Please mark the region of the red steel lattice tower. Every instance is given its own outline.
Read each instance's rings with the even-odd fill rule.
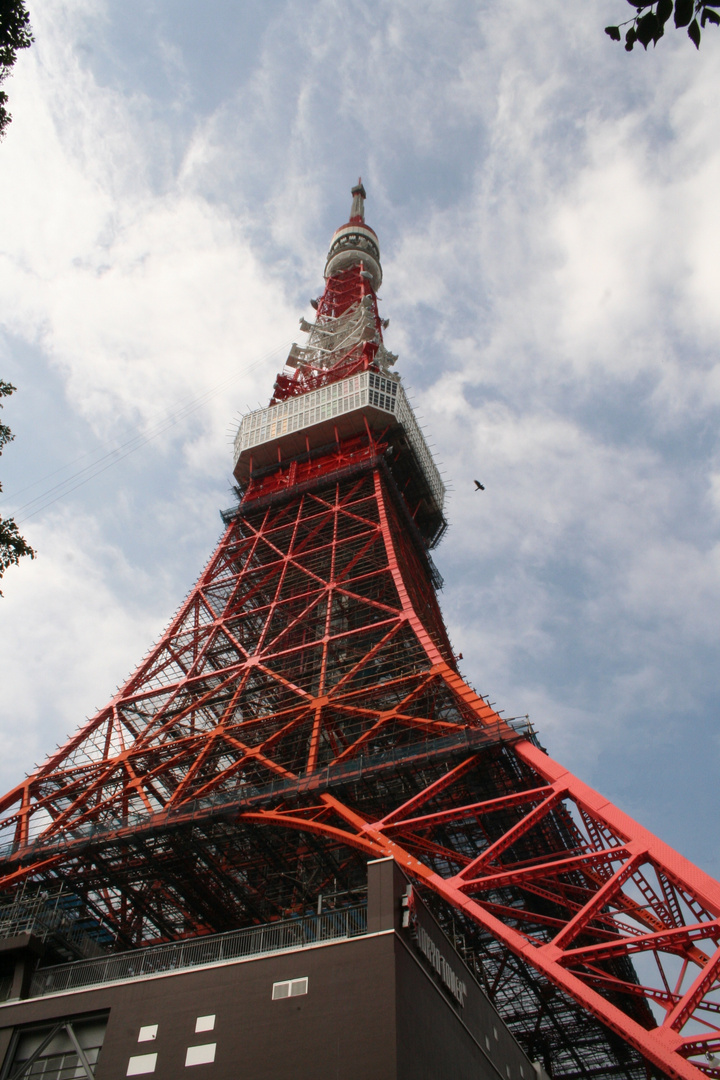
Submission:
[[[355,186],[350,220],[333,235],[315,322],[300,321],[308,344],[293,347],[269,406],[244,416],[234,446],[240,504],[224,515],[226,529],[205,570],[158,643],[112,701],[30,776],[1,800],[3,913],[70,882],[74,908],[89,933],[125,949],[206,934],[304,912],[329,892],[353,902],[365,887],[367,859],[391,855],[403,868],[461,948],[519,1041],[556,1076],[720,1078],[720,886],[551,759],[530,729],[505,721],[460,677],[435,596],[439,578],[428,553],[444,531],[442,482],[385,347],[376,296],[382,276],[377,235],[364,223],[364,188]]]

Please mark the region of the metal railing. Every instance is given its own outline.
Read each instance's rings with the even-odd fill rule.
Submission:
[[[362,417],[367,409],[371,407],[394,416],[403,428],[438,511],[442,513],[445,497],[445,487],[428,445],[398,377],[387,376],[366,371],[287,399],[274,405],[252,411],[242,417],[234,443],[234,458],[236,467],[242,456],[279,440],[350,414],[355,414],[359,431],[363,430]]]
[[[69,963],[37,970],[32,981],[29,996],[35,997],[128,979],[132,979],[243,958],[256,957],[287,949],[306,948],[320,943],[357,937],[367,933],[367,905],[358,905],[304,917],[277,922],[109,956],[99,959]]]
[[[331,789],[335,786],[414,764],[420,765],[435,759],[479,750],[487,746],[531,736],[534,730],[527,718],[519,717],[490,725],[458,727],[457,732],[368,755],[361,754],[338,765],[331,764],[309,775],[288,780],[283,778],[260,786],[243,785],[231,792],[220,792],[199,800],[190,801],[170,810],[159,810],[155,813],[134,812],[121,819],[113,818],[76,827],[69,823],[61,833],[44,839],[42,835],[27,845],[26,852],[42,854],[64,850],[101,839],[105,836],[136,835],[141,831],[186,824],[228,811],[239,812],[262,805],[278,796]],[[16,852],[17,844],[0,845],[0,860]]]
[[[78,898],[62,886],[54,891],[43,889],[21,891],[11,902],[0,905],[0,939],[6,939],[22,934],[29,934],[43,942],[52,942],[66,957],[89,958],[104,955],[104,950],[95,939],[103,928],[98,925],[88,927],[85,918],[85,911]]]

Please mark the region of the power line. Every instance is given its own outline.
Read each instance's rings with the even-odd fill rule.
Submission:
[[[176,409],[166,414],[143,432],[133,436],[114,448],[95,456],[89,463],[18,507],[15,514],[27,511],[16,523],[22,524],[39,513],[109,469],[200,409],[205,404],[239,379],[266,362],[273,356],[288,348],[290,342],[284,342],[237,371],[203,393],[188,399]],[[4,504],[91,455],[83,454],[58,469],[54,470],[2,500]]]

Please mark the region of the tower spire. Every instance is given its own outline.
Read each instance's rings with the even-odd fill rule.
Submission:
[[[367,195],[360,177],[358,183],[350,190],[353,197],[349,221],[335,231],[328,254],[325,270],[326,281],[341,272],[361,263],[367,279],[371,284],[374,292],[378,291],[382,282],[382,271],[380,261],[380,248],[377,234],[365,221],[364,205]]]
[[[353,198],[350,219],[336,230],[331,241],[324,273],[326,283],[323,295],[309,301],[317,313],[314,324],[301,317],[301,330],[309,336],[306,345],[293,344],[286,362],[286,369],[277,376],[271,406],[358,374],[371,372],[397,383],[397,376],[391,376],[390,369],[398,358],[387,350],[383,342],[383,331],[389,320],[380,318],[376,293],[382,280],[379,242],[376,233],[364,220],[365,190],[361,179],[352,189]]]
[[[351,190],[353,200],[349,219],[351,223],[360,222],[364,222],[364,203],[367,196],[360,176],[357,183]]]

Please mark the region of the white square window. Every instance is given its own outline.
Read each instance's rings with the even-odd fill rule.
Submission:
[[[216,1043],[211,1043],[187,1048],[185,1066],[187,1067],[202,1064],[213,1063],[215,1059]]]
[[[134,1076],[152,1073],[155,1071],[158,1053],[151,1053],[153,1054],[138,1055],[130,1057],[127,1069],[126,1076]]]
[[[209,1031],[213,1031],[215,1026],[215,1014],[210,1015],[201,1016],[196,1019],[195,1032],[198,1033]]]
[[[152,1041],[156,1040],[158,1029],[158,1024],[142,1026],[139,1031],[138,1038],[138,1043]]]
[[[490,1039],[486,1034],[485,1039],[486,1048],[489,1052],[491,1045]]]
[[[273,983],[272,996],[272,1000],[277,1000],[291,997],[304,995],[308,993],[308,978],[304,977],[298,979],[281,981]]]

